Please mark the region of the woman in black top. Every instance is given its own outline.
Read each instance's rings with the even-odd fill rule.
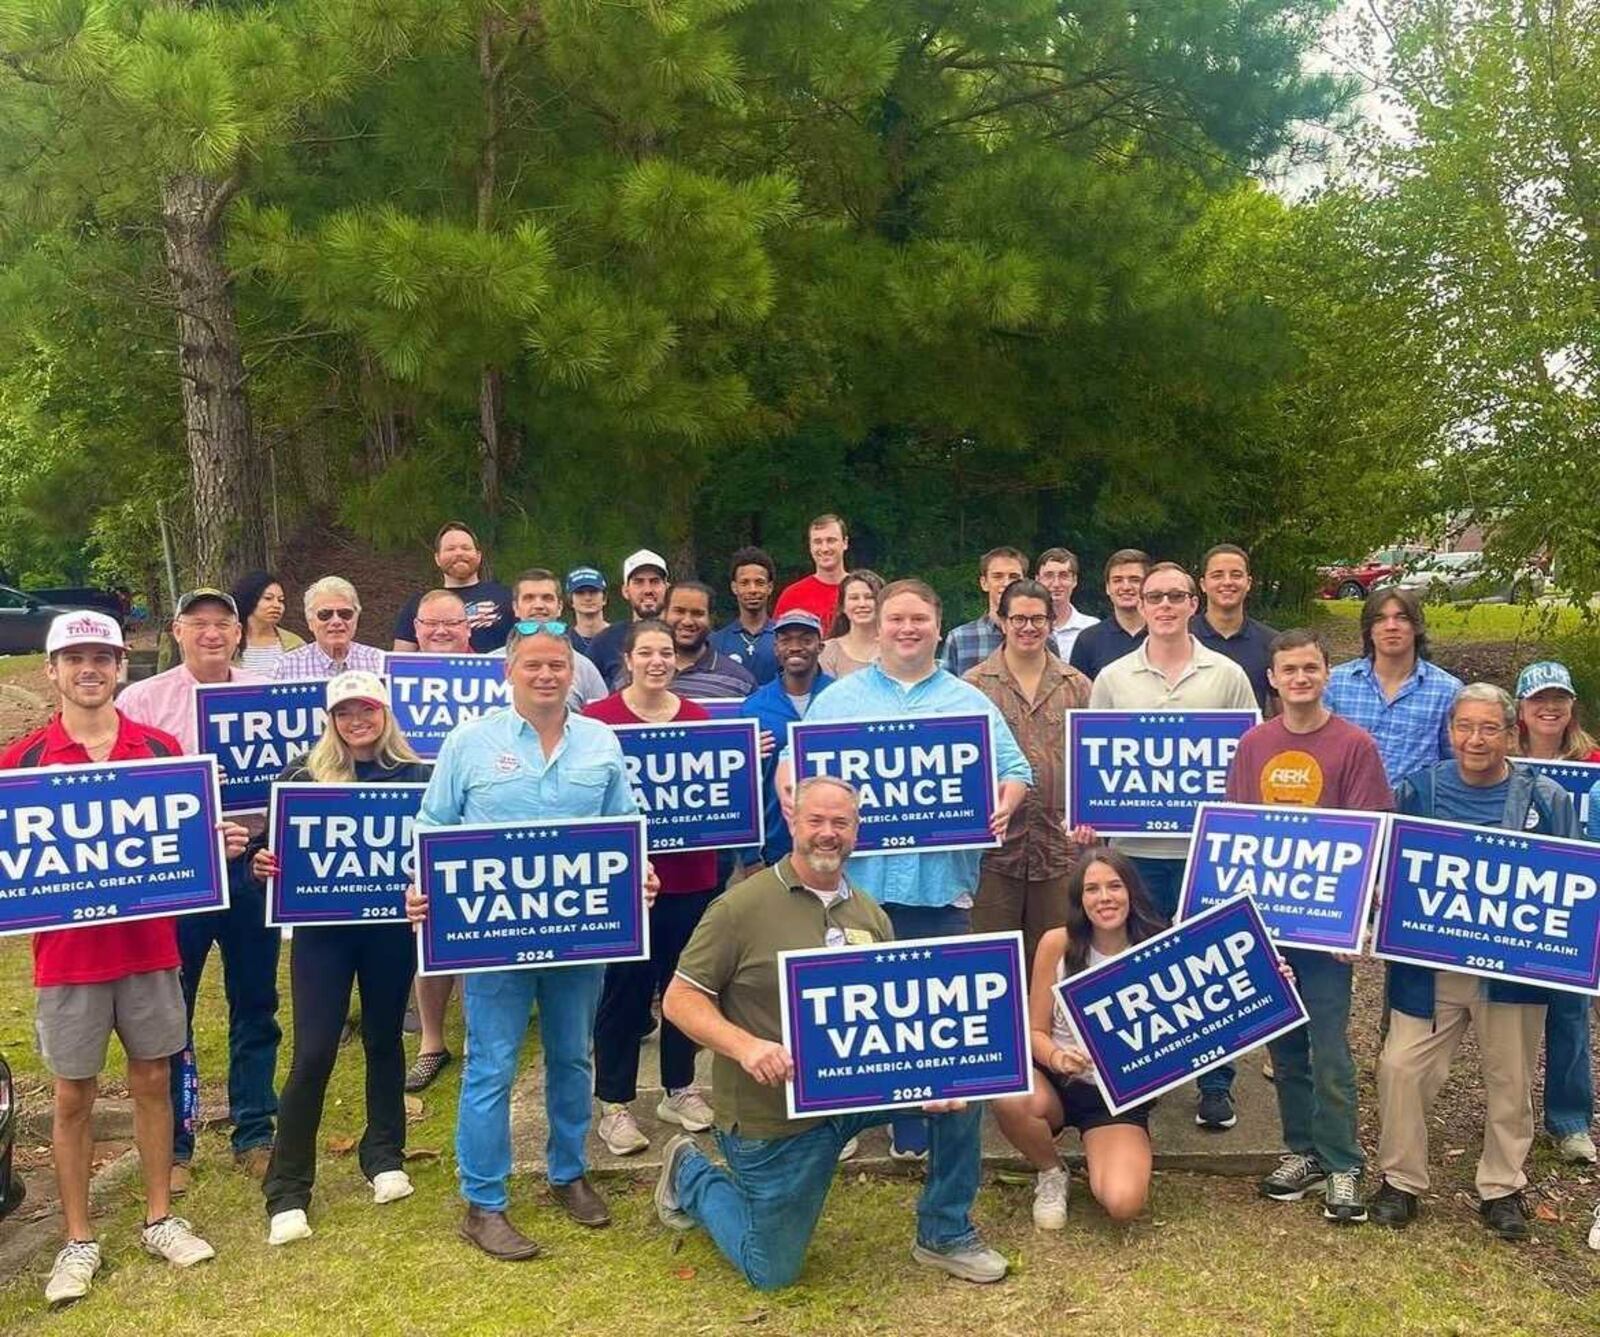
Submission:
[[[311,1235],[306,1216],[315,1176],[316,1142],[326,1092],[349,1007],[352,982],[360,989],[362,1036],[366,1059],[366,1127],[358,1147],[359,1162],[379,1205],[411,1195],[412,1185],[402,1166],[405,1133],[403,1019],[415,966],[414,936],[408,922],[402,920],[365,925],[296,927],[292,938],[291,985],[294,1013],[294,1046],[291,1070],[281,1096],[278,1134],[264,1186],[270,1223],[269,1244],[285,1244]],[[416,757],[395,724],[384,680],[369,672],[353,671],[335,676],[326,684],[330,726],[309,753],[290,763],[279,780],[290,782],[385,784],[427,781],[429,768]],[[262,845],[253,855],[251,871],[264,880],[279,872],[275,856]]]

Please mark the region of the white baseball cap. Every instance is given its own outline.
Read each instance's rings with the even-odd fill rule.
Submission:
[[[624,582],[626,582],[637,569],[644,567],[653,567],[660,570],[664,579],[669,574],[666,560],[659,554],[651,550],[642,549],[634,552],[624,560],[622,568]]]
[[[336,706],[345,702],[356,701],[390,709],[390,694],[386,680],[378,675],[367,671],[351,670],[337,675],[328,682],[326,690],[326,707],[331,712]]]
[[[121,652],[126,649],[120,625],[113,619],[102,613],[86,610],[64,613],[53,619],[48,630],[45,649],[48,655],[69,647],[84,645],[101,645]]]

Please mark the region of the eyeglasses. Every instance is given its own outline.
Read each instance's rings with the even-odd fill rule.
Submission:
[[[1451,732],[1468,738],[1476,736],[1487,741],[1493,741],[1505,735],[1508,731],[1507,726],[1496,724],[1477,724],[1459,723],[1453,721],[1450,725]]]
[[[1185,590],[1148,590],[1143,592],[1142,598],[1145,603],[1159,605],[1164,602],[1176,605],[1180,605],[1189,601],[1195,597],[1192,592]]]
[[[434,630],[444,628],[457,628],[468,625],[468,619],[464,618],[456,619],[431,619],[415,618],[415,624],[419,627]]]
[[[525,619],[514,623],[514,630],[518,636],[529,636],[543,634],[562,637],[568,633],[568,623],[560,620],[539,620]]]
[[[355,620],[357,616],[357,610],[349,608],[322,608],[316,610],[313,615],[318,622],[326,623],[336,619],[347,623]]]
[[[1017,630],[1032,629],[1045,629],[1049,623],[1048,615],[1019,615],[1013,614],[1007,616],[1007,621],[1010,627]]]

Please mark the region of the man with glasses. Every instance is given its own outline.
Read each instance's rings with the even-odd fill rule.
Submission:
[[[1026,555],[1014,547],[1004,546],[989,550],[980,557],[979,587],[987,598],[987,610],[982,617],[953,628],[946,637],[940,665],[956,677],[964,677],[1002,646],[1005,636],[998,610],[1001,596],[1010,584],[1027,576],[1029,563]],[[1060,658],[1060,651],[1053,635],[1046,638],[1045,650]]]
[[[472,531],[461,522],[452,520],[441,526],[435,538],[434,561],[443,578],[444,586],[457,594],[467,611],[473,649],[479,653],[486,653],[504,646],[512,615],[510,592],[503,585],[483,576],[485,557]],[[401,608],[396,620],[392,650],[413,651],[419,647],[411,638],[420,596],[415,596]]]
[[[1077,556],[1066,547],[1053,547],[1040,554],[1035,578],[1051,593],[1054,635],[1060,658],[1068,659],[1079,635],[1100,620],[1078,610],[1072,602],[1079,580],[1079,562]]]
[[[1529,1236],[1528,1215],[1520,1193],[1528,1181],[1523,1169],[1535,1132],[1531,1090],[1548,998],[1547,991],[1509,981],[1394,962],[1387,965],[1386,993],[1391,1022],[1377,1070],[1381,1132],[1376,1160],[1383,1181],[1369,1208],[1369,1220],[1399,1229],[1416,1217],[1420,1195],[1428,1189],[1428,1127],[1434,1100],[1447,1078],[1454,1053],[1469,1026],[1474,1031],[1480,1053],[1486,1107],[1482,1149],[1475,1171],[1480,1213],[1488,1229],[1505,1240],[1523,1240]],[[1454,756],[1424,767],[1396,786],[1397,810],[1407,815],[1539,835],[1573,837],[1580,834],[1574,804],[1560,785],[1508,760],[1516,739],[1517,706],[1503,688],[1478,682],[1460,689],[1445,718]]]
[[[472,653],[470,625],[464,604],[453,591],[438,588],[421,596],[413,624],[418,651],[431,654],[453,654]]]
[[[1370,732],[1377,743],[1391,785],[1418,771],[1452,755],[1448,721],[1450,706],[1463,686],[1459,679],[1430,662],[1422,602],[1413,591],[1390,588],[1374,592],[1364,603],[1360,617],[1363,656],[1333,668],[1324,700],[1331,710]]]
[[[1094,680],[1088,705],[1092,709],[1147,712],[1234,709],[1256,710],[1256,699],[1247,675],[1231,660],[1205,647],[1190,633],[1189,624],[1197,603],[1195,581],[1177,563],[1161,562],[1150,567],[1141,589],[1142,618],[1148,633],[1138,648],[1104,668]],[[1153,902],[1168,921],[1175,915],[1190,841],[1187,836],[1112,839],[1112,844],[1122,846],[1137,867]],[[1231,1097],[1233,1069],[1229,1064],[1200,1077],[1196,1123],[1214,1132],[1233,1127],[1237,1120]]]
[[[192,1028],[197,991],[213,945],[221,954],[229,1019],[228,1091],[235,1165],[258,1180],[264,1177],[270,1157],[277,1103],[274,1082],[279,1042],[277,975],[281,933],[265,924],[264,885],[251,876],[246,858],[228,861],[230,900],[226,910],[180,917],[175,921],[188,1032],[185,1048],[170,1061],[170,1091],[174,1122],[171,1191],[177,1197],[190,1187],[198,1099]],[[180,596],[171,630],[183,658],[176,667],[127,687],[118,699],[118,709],[136,723],[160,729],[176,738],[187,755],[200,751],[193,689],[199,683],[262,683],[263,677],[232,664],[243,631],[232,596],[220,590],[199,587]],[[259,817],[244,823],[259,830]]]
[[[321,578],[309,586],[304,593],[305,618],[313,637],[312,642],[286,654],[278,660],[272,675],[274,681],[317,679],[327,680],[347,671],[357,670],[383,675],[383,651],[354,640],[362,606],[354,587],[342,577],[330,575]],[[407,641],[404,648],[415,650],[415,643]]]
[[[1147,631],[1140,597],[1144,579],[1152,564],[1150,556],[1141,550],[1126,548],[1112,553],[1105,565],[1105,590],[1111,605],[1111,616],[1081,631],[1070,650],[1070,664],[1092,680],[1107,666],[1137,649],[1144,640]]]

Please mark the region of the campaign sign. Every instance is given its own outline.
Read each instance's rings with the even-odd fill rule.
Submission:
[[[1270,935],[1278,945],[1341,953],[1359,953],[1378,868],[1385,821],[1384,814],[1295,807],[1205,803],[1197,810],[1177,918],[1186,919],[1237,894],[1252,895]]]
[[[645,821],[640,816],[417,829],[415,843],[418,883],[428,899],[428,911],[418,941],[419,974],[425,975],[641,960],[649,957],[649,926],[643,898],[646,874]]]
[[[1286,976],[1252,897],[1242,894],[1054,986],[1094,1067],[1095,1077],[1110,1109],[1120,1114],[1303,1024],[1307,1015],[1295,988]]]
[[[612,726],[622,748],[626,773],[641,811],[646,815],[650,851],[701,850],[758,846],[764,841],[764,818],[757,725],[749,719],[743,720]]]
[[[1380,906],[1373,954],[1384,959],[1586,993],[1600,993],[1600,846],[1581,841],[1397,815],[1392,817],[1379,888]]]
[[[196,913],[228,907],[225,842],[218,829],[222,814],[216,765],[212,757],[182,757],[0,771],[0,935]]]
[[[194,693],[199,751],[216,756],[220,770],[224,814],[263,812],[268,808],[271,785],[290,760],[310,750],[326,728],[326,681],[297,680],[284,682],[197,684]]]
[[[734,697],[709,699],[691,698],[694,702],[705,710],[712,720],[719,721],[754,718],[753,713],[747,710],[745,698]]]
[[[272,787],[267,847],[277,856],[280,872],[267,883],[266,921],[269,926],[342,925],[405,921],[405,892],[415,880],[414,823],[426,785],[418,783],[381,785],[276,783]]]
[[[1571,797],[1577,811],[1580,830],[1588,830],[1591,791],[1600,780],[1600,763],[1569,761],[1554,761],[1514,756],[1512,761],[1517,765],[1546,776],[1561,786]]]
[[[856,787],[861,821],[855,855],[887,854],[909,850],[952,850],[994,848],[997,843],[989,830],[998,788],[990,719],[984,714],[947,714],[882,720],[789,723],[790,754],[796,782],[817,774],[837,777]]]
[[[456,725],[508,704],[511,698],[503,655],[408,653],[390,653],[385,656],[385,674],[389,678],[393,711],[398,726],[419,757],[427,761],[436,759],[445,738]]]
[[[1228,770],[1243,734],[1260,720],[1258,712],[1247,710],[1183,711],[1146,711],[1074,710],[1067,712],[1066,815],[1068,828],[1087,824],[1103,835],[1138,837],[1190,833],[1195,809],[1201,802],[1224,799]]]
[[[934,1100],[982,1100],[1029,1092],[1032,1076],[1021,933],[1009,932],[955,938],[890,941],[870,946],[783,951],[778,954],[782,1032],[796,1069],[787,1091],[789,1117],[843,1114],[912,1107]]]

